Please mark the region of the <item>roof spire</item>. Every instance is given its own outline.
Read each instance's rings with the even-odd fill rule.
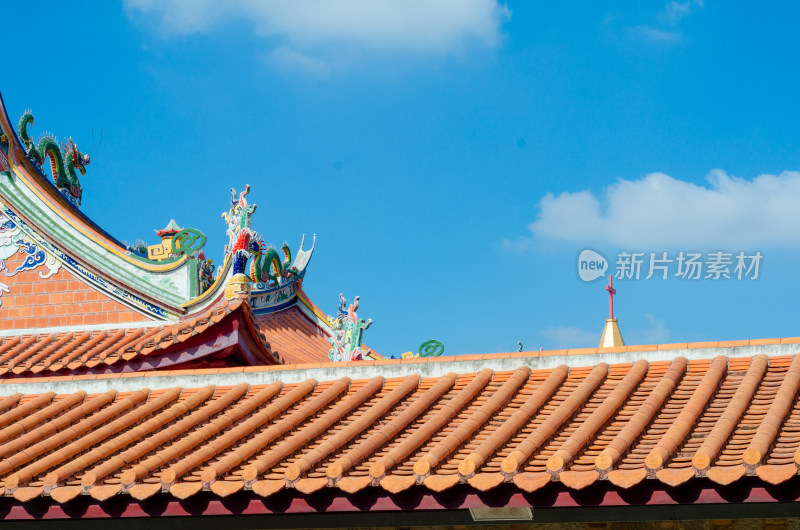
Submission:
[[[613,297],[617,292],[613,287],[612,279],[613,279],[612,275],[609,275],[608,284],[605,288],[609,294],[609,318],[607,318],[600,342],[599,347],[609,347],[624,346],[625,344],[618,326],[617,319],[614,318],[613,307]]]

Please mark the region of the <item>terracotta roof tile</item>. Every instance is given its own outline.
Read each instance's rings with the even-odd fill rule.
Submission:
[[[247,390],[247,384],[241,384],[229,390],[207,405],[171,425],[154,436],[145,439],[127,452],[124,458],[119,459],[120,466],[130,463],[134,458],[137,463],[125,470],[121,475],[120,479],[124,487],[129,487],[142,477],[160,469],[162,465],[183,454],[203,441],[202,434],[214,431],[220,431],[220,422],[213,423],[221,416],[225,416],[223,410],[244,396]],[[149,454],[170,440],[174,441],[166,447],[151,454]],[[200,428],[206,429],[198,436]],[[95,477],[100,473],[93,470]],[[203,423],[203,427],[198,427],[199,423]],[[110,471],[104,468],[104,472]]]
[[[752,359],[746,374],[724,411],[708,434],[703,439],[703,443],[697,450],[691,460],[693,468],[699,473],[704,473],[714,461],[723,445],[729,438],[739,422],[742,415],[750,403],[758,385],[761,382],[767,366],[767,357],[760,355]]]
[[[276,415],[280,410],[261,411],[255,414],[249,414],[264,404],[279,392],[282,385],[276,382],[264,388],[238,406],[225,413],[216,424],[225,430],[229,421],[234,422],[247,415],[246,419],[214,439],[207,439],[210,433],[202,430],[197,433],[198,437],[202,436],[207,440],[207,444],[191,454],[183,457],[161,473],[161,481],[166,485],[172,484],[177,479],[217,454],[226,450],[235,441],[248,435],[256,428]]]
[[[679,357],[672,362],[669,369],[664,374],[638,409],[596,458],[594,467],[603,475],[607,474],[612,467],[631,446],[634,440],[638,438],[671,393],[686,370],[687,363],[685,358]]]
[[[263,336],[263,340],[270,345],[271,351],[278,354],[283,361],[288,364],[293,364],[313,362],[329,362],[328,352],[331,346],[328,333],[314,323],[297,307],[292,307],[284,311],[256,317],[256,327]]]
[[[0,344],[0,376],[10,377],[49,376],[56,373],[118,370],[117,365],[172,352],[193,337],[218,324],[234,312],[240,312],[250,327],[251,334],[260,348],[264,363],[276,362],[264,341],[259,338],[260,332],[248,305],[238,300],[233,302],[223,302],[203,315],[174,323],[143,328],[139,327],[92,331],[77,329],[69,332],[36,334],[5,337]],[[293,324],[304,330],[310,325],[299,320]]]
[[[83,493],[101,501],[126,492],[140,501],[164,491],[181,500],[205,490],[221,498],[246,490],[268,497],[287,487],[306,495],[328,487],[351,493],[374,486],[395,493],[418,485],[439,492],[463,483],[483,492],[507,483],[526,492],[540,491],[554,481],[576,491],[599,482],[621,489],[637,488],[649,475],[669,486],[679,486],[703,475],[717,484],[730,484],[750,475],[769,484],[781,484],[797,474],[800,467],[800,400],[800,356],[771,358],[760,355],[740,361],[719,357],[701,363],[684,359],[568,369],[485,371],[431,378],[414,375],[398,378],[347,379],[281,384],[165,389],[89,395],[85,393],[0,396],[0,471],[5,493],[22,502],[46,494],[59,503],[69,503]]]
[[[800,386],[800,354],[792,360],[788,370],[782,378],[779,388],[775,392],[775,386],[771,384],[770,403],[766,413],[762,415],[756,431],[743,454],[743,461],[751,473],[764,460],[792,406]]]

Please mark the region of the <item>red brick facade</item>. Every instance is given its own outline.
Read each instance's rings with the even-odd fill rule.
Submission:
[[[132,310],[78,279],[63,267],[57,273],[46,279],[41,278],[39,273],[47,275],[48,270],[44,265],[35,269],[20,272],[10,277],[0,273],[0,282],[8,286],[10,292],[2,293],[0,309],[0,330],[24,329],[63,326],[76,326],[97,324],[148,321],[146,317]],[[6,272],[14,271],[24,260],[25,254],[19,253],[6,260]]]

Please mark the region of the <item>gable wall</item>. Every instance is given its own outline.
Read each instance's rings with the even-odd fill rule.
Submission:
[[[78,279],[67,270],[57,264],[48,267],[44,262],[28,270],[21,270],[15,273],[30,255],[20,251],[5,260],[5,270],[0,273],[0,325],[0,331],[61,326],[69,326],[150,321],[150,319],[132,310]],[[3,285],[7,288],[8,292],[3,289]]]

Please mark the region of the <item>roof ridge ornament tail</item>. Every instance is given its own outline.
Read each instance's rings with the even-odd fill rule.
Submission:
[[[242,191],[237,202],[235,188],[231,188],[231,203],[229,211],[221,214],[227,225],[227,234],[229,237],[229,241],[225,248],[226,253],[232,252],[237,243],[241,231],[251,231],[252,214],[256,211],[257,204],[249,205],[246,197],[249,193],[251,185],[247,184],[244,191]]]
[[[359,319],[356,312],[359,306],[360,297],[356,296],[352,304],[346,309],[347,303],[344,295],[340,292],[339,299],[340,303],[338,308],[337,317],[333,319],[331,325],[333,333],[329,340],[332,347],[329,351],[329,358],[335,362],[340,362],[365,359],[368,355],[367,351],[362,347],[363,332],[370,327],[373,322],[372,319]]]

